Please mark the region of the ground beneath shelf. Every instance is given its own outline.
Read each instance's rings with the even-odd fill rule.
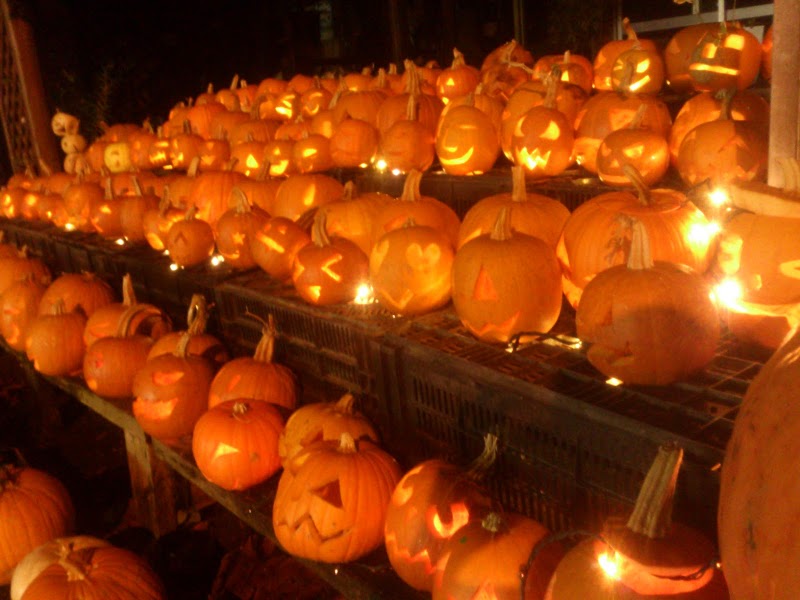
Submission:
[[[60,393],[44,394],[29,388],[15,358],[0,350],[0,459],[13,459],[17,451],[29,465],[53,474],[63,482],[70,492],[77,511],[77,533],[97,536],[144,556],[160,575],[166,586],[169,600],[226,600],[305,599],[324,600],[340,598],[338,593],[269,542],[256,535],[226,510],[208,501],[198,492],[193,508],[180,515],[181,525],[176,531],[157,539],[133,519],[129,510],[130,489],[123,435],[119,429],[76,401]],[[9,586],[0,586],[0,600],[9,600]]]

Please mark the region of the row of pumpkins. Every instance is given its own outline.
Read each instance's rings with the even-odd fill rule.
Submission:
[[[765,178],[769,105],[759,94],[747,89],[755,80],[762,65],[768,75],[771,55],[771,29],[765,38],[765,51],[755,35],[731,23],[689,26],[677,33],[662,52],[652,40],[640,39],[626,21],[628,39],[608,42],[592,60],[568,53],[536,59],[513,40],[490,53],[479,68],[466,63],[456,48],[452,65],[444,69],[405,62],[405,73],[347,73],[338,79],[298,74],[288,80],[268,78],[255,85],[235,79],[230,88],[208,90],[173,109],[158,133],[150,126],[115,124],[89,146],[80,134],[78,119],[60,111],[53,119],[53,131],[62,137],[66,173],[168,169],[186,171],[196,158],[202,170],[232,169],[253,179],[367,166],[377,163],[393,172],[426,171],[437,161],[447,174],[472,176],[492,169],[501,155],[524,167],[531,179],[558,175],[576,163],[611,185],[629,185],[621,166],[632,163],[650,185],[660,180],[672,164],[688,186],[710,179],[715,183]],[[699,92],[687,100],[673,121],[669,107],[658,95],[667,79],[672,90]]]
[[[475,597],[518,598],[522,586],[526,598],[564,599],[602,597],[590,594],[674,594],[703,589],[704,598],[727,598],[722,572],[714,566],[714,544],[698,532],[671,521],[672,502],[682,457],[681,449],[670,445],[660,449],[630,520],[609,519],[601,533],[567,551],[545,527],[531,518],[503,511],[489,496],[483,482],[498,454],[497,437],[487,436],[484,452],[467,468],[438,459],[426,460],[404,473],[396,460],[383,449],[374,426],[354,408],[354,397],[348,393],[337,401],[296,406],[295,377],[287,368],[271,362],[276,326],[268,319],[254,356],[229,360],[218,341],[202,330],[208,314],[201,295],[192,299],[186,332],[172,332],[169,320],[155,306],[137,302],[126,277],[123,302],[113,302],[108,286],[90,275],[65,274],[36,293],[37,278],[29,276],[2,291],[3,334],[10,346],[18,348],[19,331],[8,327],[6,300],[17,288],[29,290],[30,296],[18,305],[33,318],[26,328],[24,348],[35,369],[45,374],[67,376],[81,371],[89,389],[107,398],[133,398],[132,412],[146,433],[170,443],[190,435],[194,459],[203,476],[223,489],[240,491],[264,481],[281,471],[272,512],[275,533],[282,547],[293,556],[331,563],[353,562],[383,545],[400,579],[438,599]],[[67,538],[75,513],[59,482],[32,469],[7,468],[0,480],[0,535],[6,536],[0,566],[12,583],[15,600],[56,599],[84,585],[83,598],[112,597],[111,584],[134,587],[125,592],[136,598],[163,599],[163,588],[147,565],[126,551],[108,549],[107,543],[89,538]],[[671,555],[650,556],[654,545],[670,548]],[[75,346],[88,346],[83,356],[73,354]]]

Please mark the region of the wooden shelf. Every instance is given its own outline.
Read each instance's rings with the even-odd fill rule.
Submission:
[[[164,534],[175,527],[176,508],[180,496],[179,483],[190,483],[229,511],[259,534],[278,544],[272,524],[271,509],[280,475],[243,492],[234,492],[223,489],[208,481],[197,468],[191,455],[190,444],[184,442],[179,446],[168,445],[145,434],[132,414],[130,400],[108,400],[94,394],[79,379],[43,375],[35,371],[25,355],[12,349],[0,337],[0,348],[17,358],[33,388],[40,389],[45,382],[75,399],[123,431],[128,455],[134,504],[138,507],[139,517],[156,535]],[[382,547],[358,562],[342,564],[329,564],[298,558],[294,558],[345,596],[357,600],[415,600],[430,597],[412,589],[398,577],[389,564]],[[170,475],[178,475],[177,484]]]

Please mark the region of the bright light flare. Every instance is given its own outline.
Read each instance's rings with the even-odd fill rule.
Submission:
[[[616,387],[617,386],[619,386],[623,384],[623,382],[617,378],[613,377],[607,379],[605,383],[608,385]]]
[[[716,188],[708,193],[708,198],[712,205],[716,207],[722,207],[728,204],[730,199],[728,193],[724,190],[720,188]]]
[[[387,169],[388,165],[385,159],[380,158],[382,159],[378,159],[375,163],[375,167],[379,172],[383,172]]]
[[[356,295],[353,301],[355,304],[364,305],[371,304],[376,301],[373,294],[373,290],[372,286],[368,283],[363,283],[358,286]]]
[[[621,575],[620,572],[620,565],[619,560],[616,554],[610,555],[604,551],[597,557],[598,564],[607,578],[614,580],[619,580]]]
[[[225,262],[225,260],[223,256],[218,254],[216,254],[211,257],[210,262],[211,266],[216,267],[217,267]]]
[[[725,278],[713,288],[710,295],[712,301],[723,307],[730,309],[738,309],[742,298],[744,294],[743,288],[740,282],[734,278]]]
[[[119,246],[124,246],[126,242],[124,238],[117,238],[114,243]]]

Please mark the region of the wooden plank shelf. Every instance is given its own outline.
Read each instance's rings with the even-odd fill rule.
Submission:
[[[177,508],[183,497],[189,497],[180,484],[191,484],[234,515],[257,533],[278,544],[272,523],[271,510],[279,478],[277,474],[267,481],[242,492],[224,490],[207,480],[198,469],[191,455],[191,444],[182,440],[180,445],[168,445],[144,433],[131,411],[131,401],[105,399],[93,393],[77,378],[48,376],[36,372],[26,356],[10,347],[0,337],[0,348],[16,357],[32,386],[38,390],[45,383],[70,396],[123,431],[128,455],[134,504],[139,517],[157,536],[167,533],[176,527]],[[382,547],[357,562],[342,564],[328,564],[295,557],[297,561],[329,584],[347,598],[357,600],[418,600],[430,596],[413,590],[398,577],[389,564]]]

